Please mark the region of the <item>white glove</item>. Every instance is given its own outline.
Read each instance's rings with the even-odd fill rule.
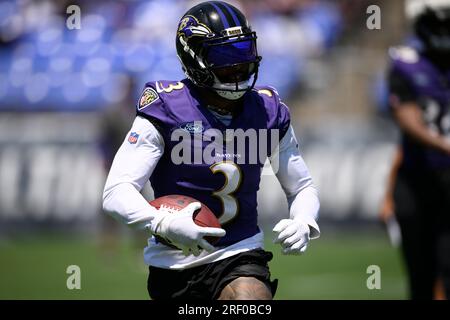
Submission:
[[[166,239],[171,243],[182,250],[185,255],[193,254],[196,256],[200,255],[201,248],[209,252],[213,252],[216,249],[203,238],[205,236],[221,237],[225,235],[226,231],[220,228],[205,227],[201,227],[195,224],[193,220],[193,215],[195,211],[201,208],[201,203],[197,202],[193,202],[176,213],[165,207],[161,207],[158,211],[158,215],[154,219],[151,224],[150,229],[153,234],[160,236]]]
[[[310,237],[310,230],[307,224],[297,220],[291,219],[282,219],[273,229],[273,231],[276,235],[273,243],[280,243],[283,249],[282,250],[283,254],[301,254],[305,252],[307,248]]]

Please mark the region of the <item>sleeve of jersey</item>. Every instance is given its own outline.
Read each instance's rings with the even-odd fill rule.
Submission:
[[[411,82],[411,77],[405,69],[401,66],[399,62],[393,61],[390,69],[388,75],[388,85],[390,106],[392,107],[397,105],[400,103],[412,102],[416,102],[418,97],[415,91],[414,87]]]
[[[149,225],[153,219],[156,213],[156,209],[150,205],[140,192],[148,180],[162,155],[164,150],[164,141],[161,135],[149,121],[143,118],[138,116],[135,120],[130,131],[115,156],[106,182],[103,194],[103,208],[115,218],[126,224],[139,229],[143,229]]]
[[[312,240],[320,236],[320,229],[317,223],[320,204],[318,197],[318,192],[313,183],[312,178],[306,165],[300,153],[297,140],[292,126],[289,126],[288,130],[283,138],[280,142],[279,149],[279,153],[275,154],[271,157],[272,166],[279,181],[286,195],[288,201],[290,216],[291,219],[298,219],[306,223],[310,226],[310,236]]]
[[[279,139],[281,140],[284,136],[288,130],[290,125],[290,115],[289,108],[282,102],[276,89],[267,85],[266,87],[261,87],[258,91],[261,97],[265,102],[266,109],[268,113],[270,121],[270,128],[279,130]]]
[[[289,109],[284,103],[280,101],[279,104],[278,125],[278,127],[280,131],[280,139],[281,139],[285,136],[289,129],[290,125],[290,114]]]
[[[156,88],[156,82],[147,82],[136,105],[136,111],[137,115],[147,119],[149,121],[161,132],[164,132],[161,129],[165,120],[168,118],[167,111],[164,104],[163,98],[158,92]]]

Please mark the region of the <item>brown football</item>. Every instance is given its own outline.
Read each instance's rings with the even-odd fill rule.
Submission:
[[[181,210],[191,203],[199,201],[191,197],[182,195],[166,195],[153,200],[149,202],[153,206],[159,209],[161,205],[177,210]],[[193,219],[196,224],[203,227],[210,227],[221,228],[221,224],[217,218],[214,214],[205,204],[201,203],[201,208],[193,213]],[[208,242],[213,245],[217,243],[220,237],[204,237]],[[157,240],[162,243],[169,246],[174,247],[174,246],[170,244],[159,236],[155,236]]]

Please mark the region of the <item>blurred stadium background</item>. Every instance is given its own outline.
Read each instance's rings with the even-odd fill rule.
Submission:
[[[142,250],[146,243],[146,235],[123,227],[101,212],[101,194],[107,170],[134,117],[134,105],[145,82],[152,80],[181,79],[183,75],[175,54],[174,37],[178,19],[195,2],[182,0],[58,1],[5,0],[0,3],[0,299],[147,299],[146,286],[147,272],[142,260]],[[277,299],[405,299],[407,295],[403,266],[398,248],[392,245],[377,215],[398,134],[387,112],[384,76],[389,46],[404,42],[408,35],[403,12],[403,1],[373,0],[248,0],[231,2],[244,10],[257,33],[259,49],[263,57],[261,75],[258,82],[275,86],[290,107],[304,154],[320,192],[322,237],[312,243],[303,257],[285,257],[271,244],[270,231],[276,221],[287,215],[287,208],[278,183],[273,176],[264,176],[259,196],[261,226],[267,230],[267,247],[276,254],[271,264],[273,276],[280,279]],[[382,290],[368,290],[366,285],[368,265],[379,265],[382,272]],[[369,30],[366,26],[368,6],[374,4],[381,7],[381,30]],[[70,264],[81,267],[81,290],[68,290],[66,269]],[[74,4],[81,8],[81,29],[66,29],[67,7]],[[153,194],[149,186],[144,193],[150,200]]]

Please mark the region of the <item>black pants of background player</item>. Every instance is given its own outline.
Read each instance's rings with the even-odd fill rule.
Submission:
[[[438,277],[442,279],[447,299],[450,299],[450,168],[443,170],[415,170],[400,168],[394,192],[395,210],[402,234],[402,248],[408,274],[411,299],[432,299],[435,282]]]
[[[277,286],[277,280],[270,281],[270,275],[268,263],[273,257],[272,253],[259,249],[255,249],[247,252],[240,253],[226,259],[192,268],[181,270],[173,270],[158,268],[150,266],[147,287],[150,297],[154,300],[213,300],[217,299],[225,286],[232,281],[239,277],[254,277],[265,283],[274,297]]]

